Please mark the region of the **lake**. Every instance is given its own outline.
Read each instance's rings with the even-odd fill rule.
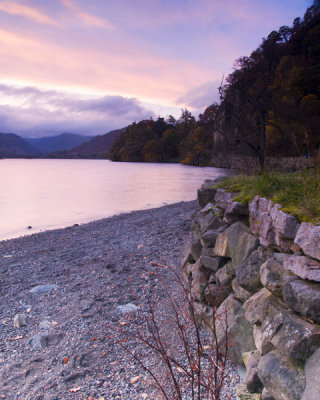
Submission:
[[[25,159],[1,159],[0,164],[0,177],[1,181],[0,198],[0,240],[16,237],[41,231],[83,223],[126,212],[156,207],[181,201],[187,201],[196,199],[196,192],[205,179],[213,179],[219,176],[227,174],[227,170],[209,167],[195,167],[178,164],[143,163],[115,163],[108,160],[55,160]],[[26,229],[29,225],[33,229]]]

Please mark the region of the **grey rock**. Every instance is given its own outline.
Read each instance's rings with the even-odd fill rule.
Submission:
[[[223,287],[218,284],[215,283],[211,284],[210,282],[206,288],[204,293],[205,299],[208,304],[208,305],[217,307],[218,306],[226,299],[231,291],[230,287]]]
[[[215,197],[215,203],[218,208],[225,210],[232,202],[233,197],[234,197],[238,194],[234,193],[224,191],[226,190],[221,189],[217,189],[217,191]]]
[[[320,347],[306,362],[305,366],[306,386],[301,400],[314,400],[319,398],[320,388]]]
[[[262,344],[266,350],[271,344],[283,354],[295,360],[299,360],[304,361],[313,353],[320,344],[320,332],[318,327],[303,320],[284,308],[268,290],[264,288],[257,293],[244,303],[243,307],[245,311],[245,315],[248,321],[252,324],[256,324],[261,326],[261,332],[263,339]],[[262,354],[264,350],[260,348]]]
[[[216,188],[208,187],[204,187],[206,188],[202,188],[197,191],[197,195],[198,205],[201,207],[205,206],[208,203],[210,203],[214,201],[217,190]]]
[[[200,241],[192,243],[191,248],[191,253],[194,260],[198,260],[202,252],[202,245]]]
[[[281,206],[279,204],[275,203],[271,209],[270,213],[273,223],[274,228],[280,237],[286,239],[294,239],[298,229],[299,225],[297,218],[280,210]]]
[[[210,271],[206,270],[203,266],[201,257],[195,264],[192,264],[191,269],[192,278],[191,287],[191,295],[193,299],[198,301],[201,302],[205,300],[204,294],[207,286],[210,275]]]
[[[239,221],[240,222],[244,222],[248,221],[249,213],[249,211],[248,206],[236,201],[234,201],[228,205],[225,211],[223,220],[228,224],[232,224]]]
[[[258,292],[248,299],[243,305],[245,312],[246,319],[253,325],[256,324],[262,324],[265,320],[267,315],[273,315],[275,311],[282,311],[280,306],[272,295],[273,294],[264,288]],[[272,312],[269,311],[272,310]]]
[[[257,372],[257,368],[260,358],[260,353],[257,351],[253,352],[252,352],[248,359],[247,365],[247,369],[245,378],[245,382],[247,389],[250,393],[261,393],[263,388],[263,386]]]
[[[235,269],[239,268],[250,254],[254,250],[258,247],[259,243],[258,239],[251,233],[247,226],[240,222],[237,222],[229,227],[224,233],[218,235],[216,243],[214,250],[216,255],[226,257],[231,257]]]
[[[204,267],[215,272],[216,271],[220,268],[226,263],[228,259],[222,257],[218,257],[202,256],[201,259],[202,259],[202,263]]]
[[[38,285],[34,287],[29,291],[32,293],[37,294],[44,293],[57,289],[59,286],[55,284],[50,284],[46,285]]]
[[[27,325],[27,318],[26,314],[25,314],[19,313],[21,314],[16,314],[14,317],[14,327],[18,328],[23,327]]]
[[[128,304],[120,305],[117,307],[122,313],[126,313],[138,311],[140,308],[134,304],[132,303],[126,303]]]
[[[202,241],[202,245],[206,247],[210,248],[215,246],[217,235],[218,237],[218,232],[213,230],[210,230],[206,232],[201,236]]]
[[[284,261],[284,269],[293,273],[303,279],[307,279],[313,281],[320,282],[320,263],[306,256],[301,256],[294,255],[290,256],[287,256]]]
[[[281,297],[282,295],[283,270],[283,263],[275,258],[271,258],[262,265],[260,269],[260,277],[262,285],[275,295]]]
[[[300,400],[305,387],[305,378],[303,369],[300,365],[293,362],[276,351],[273,351],[261,357],[258,366],[258,374],[263,384],[269,393],[277,400]]]
[[[257,349],[261,355],[264,355],[271,351],[275,349],[275,348],[271,342],[272,336],[275,333],[272,331],[263,331],[261,326],[256,324],[255,324],[253,328],[253,335],[255,343]]]
[[[228,273],[229,269],[227,263],[227,266],[225,266],[218,270],[215,275],[216,281],[221,287],[231,287],[231,284],[233,276]]]
[[[320,226],[316,226],[310,223],[302,223],[299,228],[296,235],[294,242],[299,245],[305,254],[320,261]]]
[[[268,258],[272,257],[273,253],[271,250],[260,245],[259,248],[253,251],[249,257],[245,260],[241,267],[236,270],[236,275],[238,283],[246,290],[253,293],[259,290],[262,286],[260,279],[260,267]]]
[[[295,311],[300,314],[312,320],[317,323],[320,323],[320,285],[308,281],[302,280],[291,274],[287,274],[284,279],[283,286],[283,295],[284,301],[287,306]]]
[[[236,278],[232,280],[232,287],[234,294],[235,298],[242,302],[243,303],[248,300],[251,296],[252,294],[244,289],[244,288],[240,286]]]
[[[255,346],[253,336],[253,329],[249,322],[246,320],[242,306],[240,302],[234,298],[233,294],[230,294],[226,300],[221,304],[217,311],[218,318],[216,320],[216,331],[220,344],[224,342],[226,339],[231,343],[228,353],[228,358],[233,361],[239,364],[243,363],[242,355],[243,353],[255,350]],[[225,336],[226,327],[227,329],[227,338]]]

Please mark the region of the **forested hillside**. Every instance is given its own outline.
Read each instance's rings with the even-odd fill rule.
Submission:
[[[244,152],[257,156],[263,166],[264,156],[298,156],[303,155],[307,157],[314,154],[319,148],[320,142],[320,15],[318,7],[312,7],[307,10],[303,19],[295,18],[292,27],[282,26],[276,31],[271,32],[267,38],[263,40],[260,46],[247,57],[241,57],[236,61],[234,72],[228,76],[226,83],[221,89],[220,117],[215,130],[215,142],[216,151],[239,153]]]
[[[188,110],[183,110],[180,120],[175,120],[171,115],[167,121],[163,118],[159,118],[155,121],[151,119],[133,123],[126,129],[114,143],[110,150],[110,158],[114,161],[130,161],[161,162],[179,162],[196,165],[207,165],[210,161],[211,157],[213,124],[217,110],[217,105],[210,105],[199,117],[197,122],[195,118]]]
[[[229,75],[220,89],[220,104],[212,104],[197,119],[187,110],[183,110],[181,118],[177,120],[170,116],[167,121],[162,118],[155,120],[146,120],[131,124],[115,142],[110,150],[110,158],[115,161],[178,162],[196,165],[209,165],[213,154],[224,153],[257,156],[262,167],[266,156],[311,156],[319,149],[320,143],[320,19],[319,6],[309,7],[302,19],[296,18],[291,27],[283,26],[269,34],[267,38],[263,39],[261,45],[248,56],[242,57],[235,61],[234,72]]]

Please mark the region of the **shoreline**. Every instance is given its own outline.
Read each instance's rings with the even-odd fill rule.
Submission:
[[[129,400],[155,400],[150,378],[112,339],[115,331],[126,317],[130,318],[129,330],[142,328],[139,310],[143,310],[150,299],[158,305],[161,318],[166,318],[166,290],[174,294],[176,289],[172,282],[170,270],[160,266],[171,266],[174,271],[180,272],[182,260],[190,239],[191,217],[196,208],[196,201],[170,204],[162,207],[122,214],[81,225],[34,234],[0,242],[0,397],[9,400],[76,400],[88,398],[110,400],[116,399]],[[235,399],[233,387],[238,378],[235,366],[230,366],[231,383],[228,392]],[[22,313],[26,315],[26,325],[18,328],[13,323],[14,316]],[[130,304],[139,308],[125,315],[122,307]],[[39,285],[56,285],[44,292],[37,292]],[[148,349],[140,350],[148,356]],[[160,282],[167,284],[165,290]]]

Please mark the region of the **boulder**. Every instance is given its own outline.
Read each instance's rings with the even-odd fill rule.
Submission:
[[[304,361],[313,353],[320,344],[320,332],[318,327],[303,320],[284,308],[268,290],[264,288],[257,293],[244,303],[243,307],[245,311],[245,315],[248,321],[252,324],[256,324],[261,327],[261,332],[263,339],[263,343],[264,349],[268,349],[271,345],[278,349],[280,352],[293,359]],[[261,353],[264,353],[265,350],[260,346]]]
[[[228,260],[227,258],[214,256],[215,257],[206,256],[204,255],[200,258],[202,259],[202,263],[205,268],[215,272],[216,271],[224,265]]]
[[[232,224],[239,221],[244,222],[248,221],[249,215],[249,211],[248,206],[236,201],[232,201],[227,207],[225,211],[223,220],[228,224]]]
[[[218,235],[214,251],[216,255],[226,257],[231,257],[235,269],[238,269],[243,263],[248,256],[258,247],[259,243],[258,239],[253,235],[247,226],[240,222],[236,222],[236,223],[232,225],[223,233]]]
[[[255,324],[253,328],[253,335],[255,343],[257,349],[261,355],[264,355],[271,351],[275,349],[275,348],[271,342],[271,338],[269,336],[269,332],[263,332],[261,326],[256,324]]]
[[[191,288],[191,295],[194,300],[200,301],[200,302],[205,300],[204,294],[210,274],[210,272],[206,270],[203,266],[201,258],[194,264],[191,264],[191,273],[192,277]]]
[[[306,361],[305,368],[306,386],[301,400],[314,400],[320,398],[320,348]]]
[[[233,276],[232,271],[233,270],[230,271],[229,267],[229,263],[227,264],[216,272],[215,277],[217,283],[222,287],[229,288],[231,289],[231,284]]]
[[[305,280],[302,280],[291,274],[286,274],[284,278],[283,287],[283,295],[284,301],[287,306],[303,316],[308,318],[312,320],[317,323],[320,323],[320,284],[316,284]]]
[[[226,339],[230,344],[228,352],[228,359],[239,364],[243,364],[242,353],[255,350],[255,346],[253,336],[253,331],[252,327],[245,317],[242,305],[239,301],[234,298],[233,294],[230,294],[219,307],[217,311],[218,317],[216,320],[216,332],[220,344],[222,345]],[[227,328],[227,338],[225,334],[226,326]]]
[[[217,307],[227,298],[231,291],[231,287],[223,287],[216,283],[209,283],[206,288],[204,294],[206,302],[212,307]]]
[[[244,288],[240,286],[236,278],[232,280],[232,287],[234,294],[235,298],[243,303],[250,298],[252,294],[244,289]]]
[[[197,193],[198,205],[201,207],[205,206],[207,203],[211,203],[214,201],[217,190],[216,188],[210,187],[203,187],[197,191]]]
[[[287,256],[284,261],[284,269],[293,273],[303,279],[306,279],[311,281],[320,282],[320,263],[308,257],[304,256],[293,255],[291,256]]]
[[[191,253],[194,260],[198,260],[202,252],[202,246],[200,241],[192,243],[191,248]]]
[[[273,227],[280,237],[286,239],[294,239],[298,229],[299,225],[297,218],[280,210],[281,207],[280,204],[275,203],[270,211],[270,215],[272,219],[273,223]]]
[[[208,230],[210,231],[206,231],[203,235],[202,233],[201,239],[202,245],[208,248],[214,247],[215,245],[218,234],[218,232],[214,230]]]
[[[246,364],[247,369],[245,378],[245,382],[247,389],[250,393],[261,393],[263,388],[263,386],[257,372],[257,368],[260,358],[260,353],[257,351],[253,352],[252,352],[248,359],[247,366]]]
[[[257,368],[259,377],[268,392],[277,400],[301,400],[301,397],[305,388],[305,378],[303,368],[298,364],[287,358],[276,351],[273,351],[261,357]]]
[[[305,254],[320,261],[320,226],[316,226],[310,223],[302,223],[299,228],[296,235],[294,242],[299,245]]]
[[[259,290],[262,286],[260,279],[260,268],[263,263],[273,255],[273,251],[260,245],[258,249],[254,250],[248,258],[244,262],[236,271],[236,275],[238,283],[246,290],[253,293]]]
[[[283,263],[276,258],[271,258],[264,263],[263,263],[260,269],[260,277],[262,285],[275,295],[281,297],[282,295],[283,268]]]
[[[238,194],[234,193],[228,192],[222,189],[217,189],[217,191],[215,197],[215,205],[219,208],[223,210],[226,210],[228,206],[232,203],[232,199]]]

